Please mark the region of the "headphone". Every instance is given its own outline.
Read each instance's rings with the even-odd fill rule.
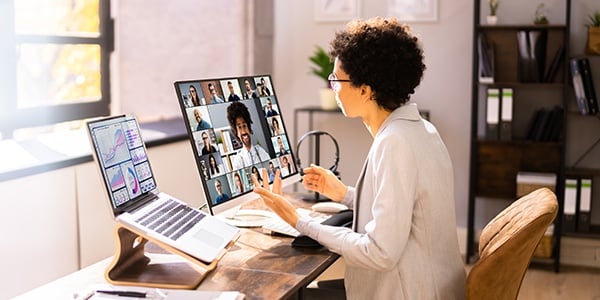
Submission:
[[[335,157],[334,164],[329,168],[336,176],[340,174],[337,171],[339,160],[339,147],[337,142],[335,138],[330,134],[324,131],[315,130],[307,132],[298,139],[296,149],[296,157],[297,155],[296,163],[301,175],[304,175],[299,153],[300,146],[303,141],[307,138],[311,136],[315,136],[316,145],[315,148],[316,153],[319,151],[320,141],[320,136],[325,135],[329,137],[332,141],[335,147]]]

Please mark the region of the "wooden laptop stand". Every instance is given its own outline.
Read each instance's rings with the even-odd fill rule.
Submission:
[[[224,250],[220,256],[209,264],[201,261],[184,252],[163,243],[122,224],[117,224],[115,228],[115,255],[112,262],[107,269],[105,273],[105,278],[110,284],[121,285],[179,289],[195,289],[210,271],[215,268],[220,258],[227,252]],[[151,241],[169,252],[185,258],[187,263],[182,261],[167,263],[152,263],[150,258],[145,255],[144,247],[148,241]],[[233,246],[234,240],[224,249],[227,250]]]

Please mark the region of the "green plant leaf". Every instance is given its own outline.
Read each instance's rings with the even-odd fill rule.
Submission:
[[[311,73],[317,76],[325,81],[328,86],[329,83],[328,78],[329,74],[331,74],[333,70],[334,65],[331,59],[325,50],[321,46],[316,46],[315,51],[309,58],[313,65],[311,68]]]

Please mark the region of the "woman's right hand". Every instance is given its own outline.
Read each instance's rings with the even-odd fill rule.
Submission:
[[[317,192],[334,201],[341,202],[346,194],[348,189],[348,187],[330,170],[311,164],[311,166],[303,169],[304,175],[302,179],[303,186],[308,190]]]

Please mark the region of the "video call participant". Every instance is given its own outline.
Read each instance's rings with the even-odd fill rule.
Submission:
[[[259,99],[259,97],[256,91],[252,89],[252,87],[249,80],[245,78],[244,82],[245,92],[244,90],[243,97],[245,99]]]
[[[211,142],[207,132],[202,132],[201,135],[203,141],[202,154],[203,155],[205,155],[217,152],[216,148],[209,142]]]
[[[235,93],[234,87],[232,82],[231,81],[227,81],[227,86],[230,94],[229,94],[228,98],[228,102],[238,101],[242,99],[236,94]]]
[[[239,172],[234,172],[233,175],[235,188],[235,192],[236,194],[240,194],[244,192],[244,186],[240,175]]]
[[[189,87],[190,99],[192,103],[193,106],[198,106],[202,104],[200,100],[199,96],[196,89],[193,85],[190,85]]]
[[[282,138],[281,136],[278,136],[276,140],[278,145],[278,149],[277,156],[282,156],[288,154],[288,152],[285,148],[283,143]]]
[[[230,199],[230,196],[222,191],[222,184],[220,180],[218,179],[216,179],[214,185],[215,183],[215,188],[218,194],[215,199],[214,202],[214,204],[218,204],[226,201]]]
[[[285,177],[292,173],[294,170],[292,165],[289,161],[288,156],[283,156],[279,159],[281,160],[280,163],[281,166],[280,171],[282,177]]]
[[[327,248],[343,257],[346,265],[344,283],[347,299],[465,299],[466,275],[457,240],[455,214],[453,166],[447,149],[435,127],[420,117],[416,104],[408,101],[421,81],[425,69],[423,52],[418,38],[409,32],[409,27],[392,18],[378,18],[348,22],[345,30],[337,32],[331,44],[330,56],[334,58],[334,69],[329,79],[338,104],[346,118],[360,118],[373,138],[373,143],[355,187],[346,186],[330,170],[314,165],[304,169],[303,187],[355,209],[353,229],[323,225],[307,216],[299,216],[294,207],[281,193],[281,181],[276,179],[272,189],[267,183],[262,189],[256,182],[254,191],[261,196],[265,204],[301,233],[314,239]]]
[[[252,140],[252,120],[250,114],[246,105],[241,102],[233,102],[227,109],[227,118],[234,135],[242,142],[242,147],[233,158],[232,161],[233,169],[238,169],[251,166],[270,159],[269,154],[259,145],[253,145]]]
[[[278,122],[277,118],[273,117],[271,120],[272,124],[273,136],[276,136],[281,135],[284,133],[282,129],[281,129],[279,125],[279,120]]]
[[[219,95],[218,94],[216,88],[213,83],[209,83],[208,86],[209,91],[211,95],[210,98],[209,104],[224,103],[224,102],[223,98]]]
[[[269,161],[268,175],[269,181],[269,182],[273,182],[276,173],[276,169],[274,165],[273,161]]]
[[[198,108],[195,108],[193,111],[195,118],[197,122],[196,130],[198,131],[207,129],[212,128],[212,125],[205,120],[203,118],[202,114]]]
[[[267,98],[266,101],[266,109],[265,111],[266,117],[270,117],[275,116],[280,114],[275,110],[273,109],[272,104],[271,98]]]
[[[260,87],[258,88],[260,97],[266,97],[271,95],[271,92],[269,88],[266,83],[266,81],[263,76],[262,78],[261,76],[260,83],[258,84],[256,84]]]
[[[223,167],[222,165],[218,164],[216,159],[214,155],[210,153],[209,158],[209,169],[211,177],[221,174]]]

